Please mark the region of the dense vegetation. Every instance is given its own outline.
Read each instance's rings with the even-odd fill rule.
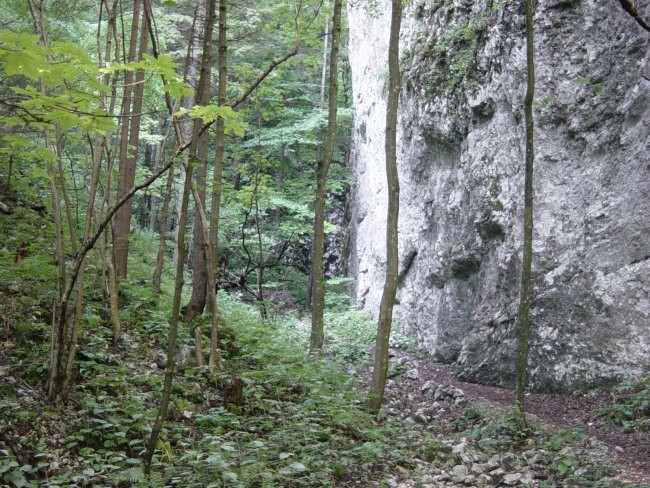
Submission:
[[[372,415],[363,406],[375,326],[364,313],[353,310],[342,262],[329,262],[325,302],[326,354],[309,355],[310,255],[316,170],[328,123],[325,102],[329,5],[324,2],[231,2],[217,1],[6,0],[0,6],[0,319],[0,486],[371,486],[406,478],[433,484],[431,472],[452,471],[470,461],[497,469],[520,469],[538,445],[541,485],[616,486],[605,478],[610,470],[583,435],[535,426],[523,428],[506,412],[494,412],[459,402],[449,406],[452,417],[425,424],[395,415]],[[343,200],[352,180],[344,162],[351,117],[349,75],[344,51],[340,59],[337,127],[327,185],[330,215],[343,214]],[[647,427],[647,383],[603,412],[632,430]],[[331,242],[344,242],[344,222],[325,224]],[[210,283],[196,314],[190,314],[201,278]],[[392,335],[393,346],[413,348],[408,338]],[[405,372],[394,362],[390,374],[397,378]],[[493,478],[477,476],[476,483],[487,486]],[[147,447],[154,455],[148,466]]]
[[[191,362],[192,331],[189,325],[182,327],[179,337],[182,358],[174,382],[172,401],[157,449],[151,476],[145,479],[140,461],[156,414],[163,379],[164,351],[169,325],[171,282],[166,279],[160,297],[143,284],[150,276],[151,233],[136,233],[130,279],[121,282],[123,337],[118,346],[112,346],[112,332],[101,297],[89,301],[84,312],[84,331],[79,342],[73,390],[66,405],[55,406],[47,400],[45,388],[50,329],[47,307],[56,270],[48,251],[52,226],[31,209],[19,209],[3,222],[2,231],[18,238],[40,231],[28,255],[16,263],[8,245],[3,248],[0,282],[2,321],[0,363],[0,486],[226,486],[241,487],[392,486],[404,477],[438,487],[431,472],[453,472],[468,461],[492,471],[518,472],[534,457],[541,486],[622,486],[607,477],[613,468],[602,448],[575,429],[557,429],[535,423],[532,431],[521,432],[511,413],[451,400],[441,402],[451,414],[429,423],[393,414],[376,417],[365,410],[359,382],[366,383],[370,361],[368,347],[375,335],[375,324],[362,312],[351,310],[343,281],[330,282],[326,314],[328,355],[308,357],[310,330],[298,310],[277,310],[264,322],[256,305],[242,302],[240,293],[219,293],[225,370],[210,376]],[[647,419],[647,385],[617,389],[615,402],[601,413],[629,429],[645,428],[630,421]],[[393,361],[389,372],[394,381],[404,381],[405,366]],[[392,347],[413,349],[408,338],[394,333]],[[477,476],[477,486],[494,486]]]

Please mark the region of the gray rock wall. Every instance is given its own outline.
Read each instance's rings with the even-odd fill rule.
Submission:
[[[519,292],[523,198],[525,53],[522,2],[507,0],[415,0],[406,11],[401,43],[403,79],[398,136],[401,186],[400,233],[401,272],[395,321],[437,359],[456,362],[461,378],[508,386],[514,379],[515,324]],[[537,89],[535,99],[535,179],[534,282],[530,384],[535,389],[571,389],[650,373],[650,37],[616,3],[592,0],[539,0],[536,11]],[[358,3],[349,8],[351,61],[355,110],[352,163],[358,181],[353,193],[351,269],[360,306],[377,313],[384,279],[386,194],[383,142],[389,4],[382,3],[370,14]],[[650,0],[639,0],[636,7],[650,20]]]

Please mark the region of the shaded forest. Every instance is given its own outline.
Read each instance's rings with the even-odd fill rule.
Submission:
[[[356,309],[347,272],[349,218],[347,195],[355,180],[347,165],[353,109],[344,2],[185,0],[5,0],[0,7],[0,428],[0,486],[241,486],[619,486],[648,481],[647,466],[608,454],[613,447],[580,428],[524,415],[527,333],[521,327],[516,402],[496,403],[467,394],[444,376],[434,385],[408,365],[425,357],[413,338],[390,326],[397,279],[397,212],[394,208],[393,260],[389,267],[379,328],[369,314]],[[597,421],[610,436],[618,432],[641,452],[648,427],[650,383],[643,377],[640,382],[581,394],[598,396]],[[398,44],[402,2],[394,0],[390,56],[386,58],[387,96],[393,110],[386,120],[388,172],[395,163],[395,139],[400,85]],[[530,49],[526,118],[532,130],[533,53]],[[528,1],[525,20],[532,47],[532,2]],[[533,152],[531,131],[528,162],[532,176]],[[527,315],[526,293],[522,295],[521,315]],[[391,172],[398,202],[397,169]]]

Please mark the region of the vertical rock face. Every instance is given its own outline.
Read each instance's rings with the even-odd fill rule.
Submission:
[[[396,317],[400,328],[417,336],[419,343],[439,360],[455,361],[461,377],[481,382],[510,385],[514,378],[515,332],[521,256],[523,199],[525,54],[523,7],[512,0],[415,0],[406,12],[401,46],[403,78],[398,139],[401,193],[400,228],[400,284]],[[650,365],[650,37],[616,3],[593,0],[539,0],[536,10],[537,89],[535,99],[535,140],[536,144],[532,327],[529,383],[536,389],[565,390],[649,373]],[[350,272],[356,279],[358,304],[376,313],[384,280],[386,194],[384,152],[385,91],[389,5],[380,3],[373,13],[357,5],[350,8],[350,50],[355,110],[352,163],[358,182],[353,194]],[[650,2],[643,0],[636,7],[650,20]]]

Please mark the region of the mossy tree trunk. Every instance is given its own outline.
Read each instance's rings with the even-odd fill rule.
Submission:
[[[328,126],[324,153],[317,166],[317,183],[315,203],[314,230],[311,273],[312,277],[312,319],[310,349],[311,353],[322,351],[324,339],[324,307],[325,289],[324,266],[324,251],[325,235],[324,231],[327,184],[327,178],[336,140],[337,128],[338,65],[341,25],[342,0],[334,0],[329,75]]]
[[[133,147],[129,144],[135,141],[137,146],[137,139],[139,132],[139,121],[140,117],[134,118],[135,111],[134,102],[134,73],[130,70],[125,71],[120,122],[119,165],[119,178],[117,190],[117,197],[118,201],[130,189],[134,182],[137,147]],[[127,269],[131,212],[131,206],[130,202],[118,210],[115,219],[113,231],[115,266],[116,273],[119,278],[127,277]],[[135,0],[133,4],[133,15],[128,56],[127,62],[135,62],[137,53],[138,25],[140,18],[141,0]]]
[[[532,110],[535,84],[534,55],[533,4],[533,0],[525,0],[526,32],[527,62],[527,86],[524,104],[526,141],[525,170],[524,197],[523,256],[521,278],[521,289],[519,309],[518,352],[516,366],[516,378],[515,407],[518,423],[522,429],[526,426],[524,403],[526,389],[529,340],[530,308],[530,298],[532,287],[531,267],[532,261],[533,207],[533,180],[534,152],[533,115]]]
[[[189,323],[204,312],[206,301],[208,282],[203,226],[197,201],[194,211],[192,254],[192,293],[189,301],[184,308],[183,321]],[[209,132],[205,131],[200,135],[194,152],[190,151],[190,159],[195,165],[196,184],[194,184],[196,195],[200,200],[200,204],[205,210],[206,194],[206,185],[207,163],[209,140]],[[196,99],[199,105],[209,104],[210,94],[210,83],[212,60],[211,48],[208,53],[204,53],[203,57],[208,63],[210,68],[207,72],[207,79],[203,89],[204,93],[197,92]],[[209,4],[206,2],[204,13],[205,21],[211,14],[207,9]],[[212,24],[209,28],[209,35],[212,36],[214,28]],[[197,344],[197,359],[200,348]]]
[[[219,262],[219,231],[221,204],[221,196],[223,180],[223,172],[224,156],[226,149],[226,128],[223,118],[219,117],[216,122],[216,135],[214,163],[214,171],[212,175],[212,204],[210,210],[210,245],[215,273],[215,278],[218,278]],[[217,87],[217,103],[221,106],[226,105],[226,99],[228,84],[228,42],[226,37],[228,30],[228,5],[226,0],[219,0],[219,77]],[[209,285],[215,287],[215,301],[208,300],[208,312],[219,315],[219,310],[216,300],[217,286],[216,282]]]
[[[184,263],[184,245],[188,215],[189,197],[192,190],[192,175],[202,127],[201,119],[195,119],[193,123],[192,137],[189,148],[190,157],[185,168],[186,175],[181,200],[178,228],[176,272],[174,292],[168,342],[166,367],[161,402],[156,420],[152,429],[143,460],[144,470],[146,474],[150,473],[153,457],[167,412],[170,400],[175,366],[175,360],[177,349],[177,334],[183,283]],[[209,102],[206,97],[211,61],[212,36],[216,10],[216,0],[208,0],[204,25],[203,46],[198,86],[196,90],[197,101],[201,106]],[[201,348],[200,344],[196,344],[197,348]]]
[[[388,92],[386,119],[386,138],[385,143],[388,204],[386,238],[387,258],[385,282],[380,306],[372,380],[367,405],[370,411],[377,414],[381,407],[387,378],[389,341],[392,323],[392,315],[397,288],[398,276],[398,226],[399,204],[399,181],[397,169],[397,115],[400,87],[399,48],[399,37],[401,25],[402,0],[392,0],[391,28],[389,46],[389,69]]]

